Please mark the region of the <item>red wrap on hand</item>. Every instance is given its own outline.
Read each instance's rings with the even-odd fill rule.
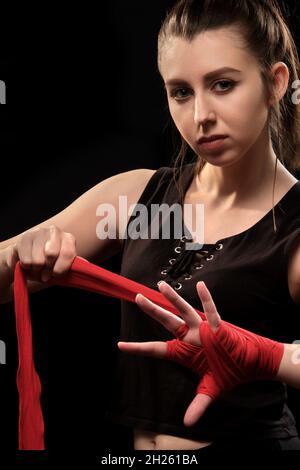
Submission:
[[[200,324],[199,331],[201,346],[191,345],[179,339],[167,341],[167,359],[174,361],[192,370],[201,377],[196,393],[203,393],[215,399],[222,393],[244,383],[259,380],[271,380],[276,377],[282,358],[284,350],[284,344],[253,333],[226,322],[222,321],[216,332],[213,331],[208,321],[204,321]]]
[[[210,369],[214,377],[216,383],[222,391],[229,390],[240,384],[252,381],[261,380],[271,380],[276,377],[280,365],[284,350],[284,344],[275,341],[253,333],[247,330],[240,328],[232,328],[230,324],[222,321],[215,333],[207,322],[201,323],[199,330],[200,338],[207,360]]]

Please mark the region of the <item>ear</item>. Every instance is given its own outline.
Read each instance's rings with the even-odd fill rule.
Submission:
[[[273,105],[278,102],[284,97],[288,87],[290,74],[289,75],[289,70],[287,66],[284,62],[278,62],[273,65],[270,71],[270,79],[272,83],[272,95],[269,100],[269,105]]]

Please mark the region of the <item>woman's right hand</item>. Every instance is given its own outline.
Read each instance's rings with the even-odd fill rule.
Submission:
[[[26,278],[34,281],[45,282],[54,277],[58,277],[62,276],[68,272],[76,255],[76,241],[74,235],[68,232],[64,232],[55,225],[51,225],[48,227],[38,227],[27,231],[23,233],[15,244],[9,246],[5,249],[6,253],[6,264],[13,274],[17,260],[20,260],[20,265],[27,271]]]

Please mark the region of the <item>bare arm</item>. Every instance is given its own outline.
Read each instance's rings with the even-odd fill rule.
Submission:
[[[104,180],[87,191],[61,212],[28,230],[38,230],[52,226],[73,235],[76,241],[76,254],[95,263],[100,263],[122,250],[122,242],[120,238],[118,222],[119,218],[119,196],[126,196],[128,209],[137,202],[149,180],[156,170],[146,169],[137,169],[115,175]],[[0,284],[5,287],[0,288],[0,303],[9,302],[13,297],[13,275],[7,264],[7,260],[17,256],[16,246],[26,231],[0,243]],[[97,225],[101,219],[96,213],[97,207],[103,203],[112,205],[116,212],[116,239],[109,238],[101,239],[97,236],[96,229]],[[48,286],[40,281],[28,280],[28,289],[31,294]],[[131,214],[126,214],[127,222]],[[14,265],[17,259],[9,265]]]

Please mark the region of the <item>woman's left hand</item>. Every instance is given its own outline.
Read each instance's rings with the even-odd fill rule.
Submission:
[[[219,394],[219,389],[214,380],[206,360],[205,353],[202,347],[199,332],[200,325],[203,321],[200,316],[190,304],[186,301],[166,282],[163,282],[158,285],[160,291],[174,306],[180,314],[181,318],[154,303],[141,294],[137,294],[135,300],[138,306],[148,315],[159,322],[179,339],[163,342],[118,342],[119,349],[128,353],[172,360],[191,369],[203,378],[202,379],[197,389],[197,394],[187,410],[184,419],[184,423],[187,427],[193,425],[201,416],[210,404]],[[210,293],[203,281],[196,284],[197,291],[202,303],[205,315],[213,332],[216,332],[220,324],[221,319]]]

